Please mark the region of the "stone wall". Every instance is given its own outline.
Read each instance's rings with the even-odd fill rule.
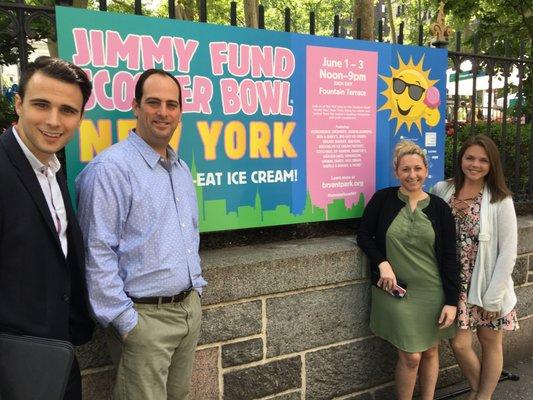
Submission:
[[[301,399],[342,399],[373,400],[394,398],[393,375],[396,353],[390,345],[372,335],[368,328],[370,292],[366,262],[352,237],[342,236],[206,251],[202,253],[204,274],[209,283],[203,297],[204,313],[203,326],[194,369],[191,399],[198,400],[222,399],[231,400],[262,399],[292,400]],[[529,356],[533,339],[533,216],[519,218],[519,255],[514,275],[518,300],[517,308],[521,330],[505,335],[506,362],[511,363]],[[92,342],[78,349],[80,363],[83,369],[85,398],[103,400],[109,398],[113,369],[100,331]],[[463,379],[447,344],[441,347],[441,372],[438,386],[445,386]]]

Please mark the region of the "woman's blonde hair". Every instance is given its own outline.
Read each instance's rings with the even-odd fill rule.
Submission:
[[[413,142],[409,140],[400,140],[395,147],[393,155],[393,163],[394,171],[396,171],[400,160],[403,156],[408,155],[419,155],[422,159],[425,166],[428,167],[425,151],[419,146]]]

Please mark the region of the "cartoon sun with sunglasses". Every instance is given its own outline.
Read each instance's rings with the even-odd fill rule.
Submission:
[[[417,128],[422,135],[422,129],[421,122],[423,118],[428,126],[436,126],[440,119],[440,113],[438,107],[440,103],[440,97],[438,89],[434,85],[439,80],[433,80],[429,79],[430,69],[424,72],[423,67],[424,56],[423,55],[418,64],[414,64],[411,57],[406,65],[398,53],[399,67],[396,69],[391,66],[391,77],[380,75],[387,85],[387,87],[381,94],[385,96],[387,100],[379,110],[390,110],[390,114],[389,121],[396,118],[396,124],[395,135],[404,123],[410,132],[413,123]]]

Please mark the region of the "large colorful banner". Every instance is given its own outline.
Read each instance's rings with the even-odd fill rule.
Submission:
[[[444,118],[447,53],[443,50],[252,29],[57,7],[56,12],[60,56],[82,67],[90,76],[94,86],[78,135],[66,148],[68,176],[71,183],[88,162],[110,145],[126,138],[136,122],[131,111],[135,82],[143,71],[152,68],[161,68],[175,75],[182,85],[183,123],[175,132],[171,144],[189,165],[197,188],[201,232],[341,219],[361,216],[365,204],[377,189],[397,183],[391,165],[392,150],[400,138],[412,139],[427,150],[430,167],[428,186],[443,177]]]

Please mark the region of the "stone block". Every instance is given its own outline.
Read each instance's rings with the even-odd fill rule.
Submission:
[[[114,382],[114,369],[98,369],[94,371],[85,371],[82,375],[82,388],[83,400],[112,400],[112,393]]]
[[[515,285],[520,285],[526,283],[528,278],[528,272],[529,256],[519,256],[517,258],[515,266],[513,270],[512,277]]]
[[[518,249],[517,254],[519,255],[533,252],[533,215],[527,215],[525,216],[520,216],[517,221],[518,225]]]
[[[248,336],[260,333],[262,329],[262,318],[261,301],[254,301],[243,303],[230,305],[208,309],[203,311],[203,317],[202,328],[199,341],[200,344],[210,343]]]
[[[374,400],[374,397],[370,391],[365,392],[352,395],[354,396],[343,397],[343,400]]]
[[[354,237],[337,237],[317,238],[278,243],[211,250],[201,252],[203,272],[209,283],[203,297],[204,304],[211,304],[300,289],[361,279],[368,275],[362,266],[363,255],[354,242]]]
[[[219,400],[218,357],[218,347],[202,349],[196,352],[191,381],[190,400]]]
[[[391,381],[393,377],[394,368],[397,358],[397,352],[393,346],[378,338],[373,337],[364,340],[307,353],[306,358],[306,370],[307,394],[308,398],[313,400],[328,399],[345,395],[373,387]]]
[[[272,357],[296,352],[341,341],[369,335],[370,331],[368,327],[369,316],[370,286],[367,282],[333,288],[268,299],[267,304],[267,357]]]
[[[76,354],[81,370],[109,365],[113,364],[112,363],[106,343],[103,328],[97,327],[91,341],[83,345],[76,348]]]
[[[527,282],[529,283],[533,282],[533,254],[530,254],[528,258],[529,260],[529,264],[528,262],[529,267],[528,272],[528,277]]]
[[[197,351],[194,364],[191,385],[190,400],[217,400],[219,396],[218,371],[218,348],[211,348]],[[88,370],[83,371],[82,378],[83,400],[111,400],[114,381],[114,369],[105,369],[101,370],[97,369],[96,371]]]
[[[439,364],[440,368],[443,368],[456,364],[455,356],[454,355],[450,345],[448,341],[447,340],[445,341],[441,341],[439,345]]]
[[[525,319],[519,320],[520,328],[518,331],[510,332],[505,332],[503,341],[504,347],[504,369],[506,365],[514,365],[520,361],[524,361],[530,359],[531,355],[531,349],[533,341],[533,318],[529,318]]]
[[[469,384],[466,379],[459,367],[457,365],[440,371],[437,383],[437,389],[435,395],[436,398],[449,398],[445,396],[451,396],[451,394],[463,389],[469,388]],[[454,400],[466,400],[468,394],[463,394],[461,395],[455,395]],[[416,396],[415,400],[420,400],[420,398]]]
[[[447,387],[466,380],[465,376],[463,374],[458,365],[455,365],[450,368],[443,369],[445,370],[440,369],[437,384],[437,388],[442,388]],[[465,387],[468,385],[465,381]]]
[[[269,398],[269,400],[301,400],[301,392],[299,391],[295,392],[293,392],[276,396]]]
[[[224,374],[224,400],[244,400],[255,399],[294,389],[301,388],[301,369],[302,365],[300,357],[292,357],[292,358],[274,361],[261,365],[236,371],[230,372]]]
[[[396,388],[394,382],[392,382],[392,383],[377,389],[373,392],[374,398],[376,400],[393,400],[397,399],[396,392]]]
[[[374,397],[370,391],[365,392],[352,395],[354,396],[343,397],[343,400],[374,400]]]
[[[221,350],[222,360],[222,366],[225,368],[261,360],[263,357],[263,343],[262,339],[258,338],[240,342],[223,345]]]
[[[527,316],[533,315],[533,285],[529,284],[519,287],[515,287],[515,292],[517,297],[517,301],[516,308],[518,318],[523,318]]]

